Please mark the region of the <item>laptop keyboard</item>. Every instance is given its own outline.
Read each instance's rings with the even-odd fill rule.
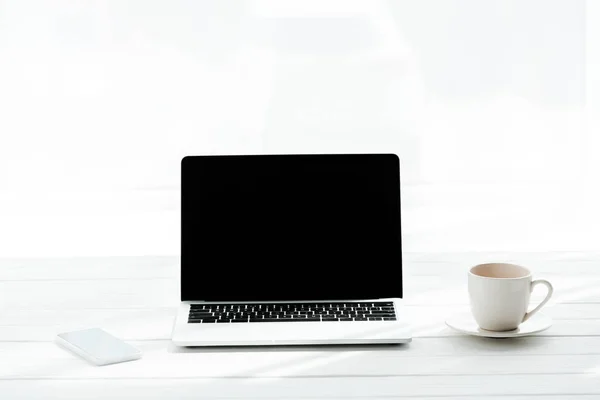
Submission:
[[[393,302],[369,302],[367,303],[288,303],[282,304],[278,303],[250,304],[191,304],[190,309],[188,323],[243,323],[266,322],[318,322],[341,321],[395,321],[396,317]]]

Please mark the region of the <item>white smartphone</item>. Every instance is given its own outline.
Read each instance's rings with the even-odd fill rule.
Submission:
[[[58,344],[89,361],[96,365],[105,365],[134,360],[139,359],[142,354],[140,350],[128,344],[116,337],[99,328],[88,329],[62,333],[58,334],[55,340]]]

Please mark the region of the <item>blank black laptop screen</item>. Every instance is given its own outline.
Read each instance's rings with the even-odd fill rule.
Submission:
[[[182,300],[215,301],[342,300],[402,297],[402,268],[400,218],[400,181],[398,156],[390,154],[356,154],[352,155],[283,155],[201,156],[185,157],[182,162],[182,215],[181,284]]]

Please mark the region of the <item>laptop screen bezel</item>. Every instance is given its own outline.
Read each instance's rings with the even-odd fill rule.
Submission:
[[[192,163],[200,162],[205,158],[222,158],[233,157],[237,158],[246,157],[268,157],[272,156],[281,157],[301,157],[306,155],[323,157],[334,156],[365,156],[390,157],[394,159],[397,170],[397,184],[395,189],[398,193],[398,212],[400,217],[398,221],[399,241],[398,240],[400,265],[397,267],[400,269],[399,274],[401,277],[397,291],[393,297],[403,299],[404,284],[403,283],[403,264],[402,241],[401,210],[400,173],[400,162],[399,158],[396,154],[388,153],[364,153],[362,154],[277,154],[243,155],[192,155],[183,157],[181,161],[181,179],[180,202],[181,211],[180,230],[181,237],[180,244],[180,297],[181,301],[190,302],[199,301],[218,301],[211,299],[207,299],[184,291],[184,277],[185,259],[184,240],[184,224],[185,214],[183,194],[186,181],[187,172],[193,168]],[[341,300],[353,300],[348,298],[338,299],[327,299],[328,301]],[[305,299],[301,301],[318,301],[324,299]],[[285,301],[276,299],[265,299],[265,301]],[[245,302],[236,299],[231,302]],[[390,298],[390,296],[383,296],[377,298]],[[259,302],[252,299],[250,302]],[[227,299],[219,300],[220,301],[227,301]],[[191,185],[191,182],[186,183]]]

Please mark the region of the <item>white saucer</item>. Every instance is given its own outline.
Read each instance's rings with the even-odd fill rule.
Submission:
[[[551,327],[552,323],[552,319],[542,314],[538,313],[533,316],[528,320],[520,325],[517,329],[509,331],[490,331],[482,329],[478,326],[470,312],[467,312],[450,317],[446,321],[446,325],[455,330],[466,334],[483,337],[496,338],[510,338],[528,336],[541,332]]]

